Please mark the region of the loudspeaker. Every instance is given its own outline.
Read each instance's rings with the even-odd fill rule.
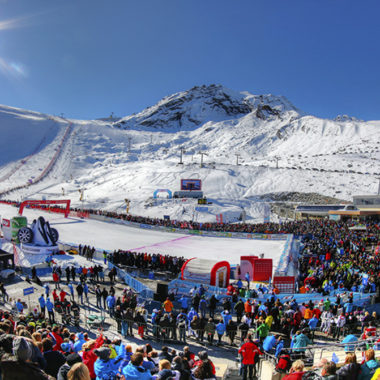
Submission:
[[[158,294],[165,300],[168,295],[168,285],[164,283],[157,283],[156,293]]]
[[[161,303],[167,298],[163,299],[162,299],[161,295],[157,293],[154,293],[153,298],[154,301],[157,301]]]

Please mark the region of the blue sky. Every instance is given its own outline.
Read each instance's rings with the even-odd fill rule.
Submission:
[[[297,107],[316,116],[332,118],[339,114],[346,114],[367,120],[380,119],[380,4],[378,0],[359,1],[343,0],[150,0],[55,0],[0,0],[0,104],[8,105],[53,114],[63,113],[67,117],[88,119],[108,116],[112,112],[119,116],[127,115],[154,104],[164,96],[199,85],[217,83],[237,91],[248,91],[255,94],[268,93],[285,96]]]

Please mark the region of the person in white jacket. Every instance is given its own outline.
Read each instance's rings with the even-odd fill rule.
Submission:
[[[332,313],[328,310],[329,311],[324,311],[321,315],[321,322],[322,320],[321,327],[321,331],[325,333],[329,333],[330,330],[333,317]]]

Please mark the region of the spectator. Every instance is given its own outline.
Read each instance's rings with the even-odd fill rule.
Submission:
[[[120,357],[110,358],[111,353],[111,349],[107,347],[101,347],[94,350],[94,353],[99,357],[95,362],[94,367],[94,371],[96,375],[96,380],[101,380],[111,378],[115,378],[118,371],[118,365]]]
[[[302,357],[303,356],[306,350],[306,347],[311,343],[310,339],[302,332],[298,331],[297,332],[293,337],[292,342],[292,347],[295,353],[300,353]]]
[[[216,326],[216,330],[218,337],[218,345],[222,344],[221,343],[221,340],[226,330],[226,327],[222,319],[221,319],[217,325]]]
[[[150,380],[152,379],[152,375],[151,375],[149,370],[146,370],[143,366],[142,368],[143,360],[144,358],[142,353],[134,353],[136,354],[132,355],[131,359],[128,365],[124,367],[122,371],[122,375],[124,375],[125,379],[142,380]]]
[[[256,375],[256,365],[259,361],[259,355],[262,355],[262,353],[255,343],[253,343],[251,334],[249,334],[246,340],[246,342],[242,345],[238,351],[242,356],[243,376],[243,380],[247,380],[247,374],[250,380]]]
[[[76,353],[72,353],[66,357],[66,363],[62,365],[59,369],[57,377],[57,380],[66,380],[68,379],[67,375],[70,370],[74,364],[82,362],[82,358],[77,354]]]
[[[368,349],[365,353],[365,360],[364,364],[361,365],[361,372],[358,378],[358,380],[371,380],[371,379],[379,366],[379,364],[375,358],[375,351],[372,349]]]
[[[215,379],[215,377],[212,372],[212,367],[209,360],[205,360],[200,363],[200,365],[194,370],[193,374],[193,378],[196,380]]]
[[[50,324],[53,324],[55,322],[54,309],[54,304],[49,300],[51,299],[47,298],[46,303],[46,307],[48,311],[49,321]]]
[[[53,380],[53,378],[46,373],[37,365],[31,361],[32,357],[32,350],[31,343],[22,337],[16,337],[13,339],[10,335],[10,341],[8,341],[8,352],[3,355],[1,359],[2,379],[7,380],[19,380],[23,379],[36,380]]]
[[[205,326],[205,331],[207,338],[208,341],[210,345],[213,345],[213,343],[216,327],[214,322],[212,318],[209,318],[208,321]]]
[[[163,307],[166,313],[171,313],[173,309],[173,304],[170,300],[169,297],[167,297],[163,304]]]
[[[80,301],[83,306],[83,286],[81,282],[77,285],[77,287],[76,288],[78,296],[78,302]]]
[[[53,351],[53,343],[50,339],[46,338],[45,337],[42,341],[43,351],[43,355],[45,359],[47,364],[45,369],[46,373],[56,378],[57,378],[58,372],[60,368],[66,361],[66,359],[62,353],[58,351]]]
[[[326,363],[323,368],[321,374],[322,374],[322,378],[328,380],[339,380],[337,379],[341,378],[336,375],[336,365],[334,362],[330,361],[331,362]]]
[[[304,362],[301,360],[296,360],[292,365],[291,370],[290,368],[290,373],[284,377],[283,378],[282,380],[302,380],[304,373]]]
[[[357,363],[357,359],[355,354],[353,353],[348,353],[346,356],[344,364],[336,373],[339,375],[339,379],[344,380],[346,380],[357,379],[361,369],[359,364]]]
[[[162,346],[161,351],[161,353],[159,355],[159,359],[162,360],[166,360],[170,362],[173,360],[172,355],[169,354],[169,350],[167,346]]]
[[[72,366],[72,367],[68,373],[67,378],[69,380],[91,380],[89,370],[85,364],[81,363],[77,363]]]
[[[171,380],[176,377],[176,373],[175,372],[171,370],[171,365],[169,361],[165,359],[161,359],[159,363],[159,371],[156,378],[159,380]]]

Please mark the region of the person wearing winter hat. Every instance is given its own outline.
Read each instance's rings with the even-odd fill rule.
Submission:
[[[13,353],[16,358],[20,361],[26,362],[27,361],[31,359],[32,355],[32,350],[31,343],[26,340],[27,339],[21,338],[17,338],[13,340]]]
[[[48,375],[37,365],[31,362],[32,352],[32,343],[23,337],[15,337],[12,344],[12,349],[13,355],[10,353],[6,353],[2,356],[1,361],[2,379],[15,380],[23,379],[34,380],[53,380],[53,378]]]
[[[79,333],[78,335],[77,333],[77,338],[78,338],[74,344],[74,351],[77,352],[81,351],[83,344],[87,341],[84,339],[84,335],[83,333]]]
[[[68,373],[74,364],[82,362],[82,360],[81,356],[76,353],[70,353],[66,358],[66,363],[62,365],[59,369],[57,377],[57,380],[67,380],[67,377]]]
[[[95,362],[94,367],[94,371],[96,375],[96,380],[100,380],[107,377],[111,378],[115,377],[118,371],[119,363],[122,358],[123,353],[119,354],[116,358],[110,359],[111,349],[107,347],[101,347],[93,351],[99,357]]]
[[[61,344],[61,349],[65,357],[66,357],[72,353],[72,347],[70,343],[69,342],[65,342]]]

